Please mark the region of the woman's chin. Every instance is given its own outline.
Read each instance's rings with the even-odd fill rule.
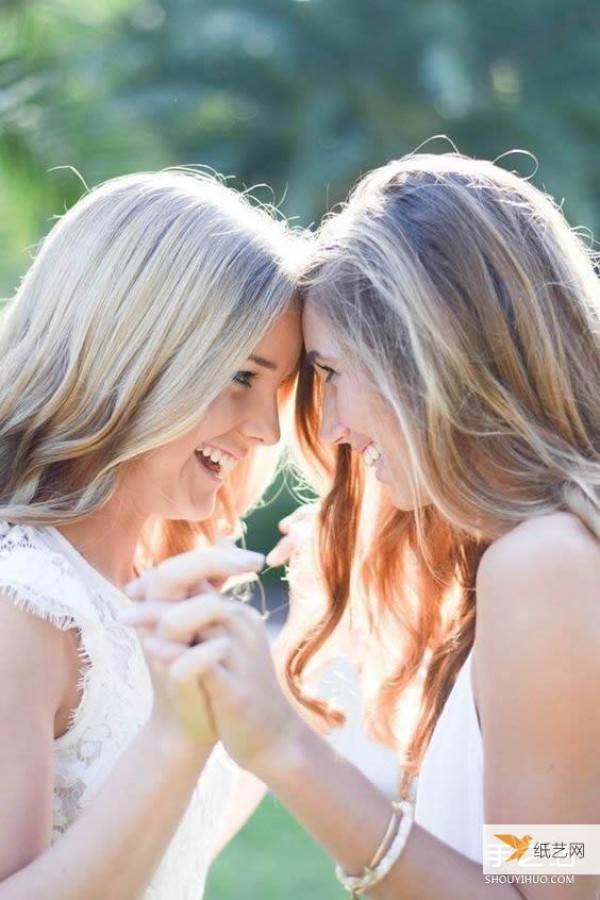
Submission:
[[[178,504],[176,508],[171,507],[168,511],[158,515],[164,519],[176,521],[186,521],[192,523],[198,523],[207,520],[213,515],[216,505],[216,492],[203,497],[195,497],[184,503]]]
[[[216,505],[216,492],[211,495],[195,503],[193,508],[194,510],[193,518],[190,516],[190,521],[200,522],[208,519],[214,514]]]
[[[415,498],[412,492],[408,488],[406,484],[399,485],[394,483],[393,479],[387,480],[384,482],[391,502],[394,507],[400,511],[407,512],[414,512],[421,504]]]

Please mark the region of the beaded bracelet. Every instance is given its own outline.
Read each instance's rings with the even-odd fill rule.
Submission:
[[[393,802],[394,812],[393,822],[398,812],[402,812],[402,816],[395,835],[391,845],[379,863],[375,862],[380,854],[381,847],[377,852],[372,863],[368,865],[360,876],[348,876],[339,864],[335,870],[337,878],[350,896],[356,898],[381,881],[389,872],[402,853],[414,820],[414,807],[412,803],[403,800]]]

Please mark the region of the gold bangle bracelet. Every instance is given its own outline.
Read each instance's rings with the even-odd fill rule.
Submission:
[[[399,824],[398,811],[394,805],[392,808],[392,813],[386,832],[382,841],[372,860],[366,868],[370,870],[374,869],[378,866],[390,845],[397,831]]]
[[[338,880],[353,899],[362,895],[384,878],[402,853],[414,820],[414,805],[407,801],[402,800],[394,802],[394,819],[397,823],[398,812],[402,814],[389,847],[383,854],[378,863],[366,867],[361,875],[357,876],[348,875],[338,864],[335,868],[335,873]]]

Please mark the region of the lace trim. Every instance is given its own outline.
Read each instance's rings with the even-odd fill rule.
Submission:
[[[77,629],[79,637],[78,655],[80,663],[77,688],[80,698],[78,703],[71,711],[66,731],[54,741],[57,749],[65,747],[77,741],[88,723],[94,704],[94,680],[92,676],[94,662],[98,656],[99,650],[96,629],[91,627],[87,617],[78,615],[70,608],[56,603],[27,585],[8,581],[0,575],[0,590],[3,596],[14,604],[16,608],[47,621],[54,627],[62,631]]]
[[[122,753],[146,722],[152,706],[152,687],[150,675],[136,631],[119,623],[119,612],[127,598],[106,584],[53,535],[50,528],[0,522],[0,589],[19,609],[42,618],[61,630],[76,628],[79,633],[82,694],[67,732],[55,741],[55,779],[52,838],[53,844],[75,822],[102,788]],[[239,771],[220,744],[216,747],[207,764],[176,833],[143,896],[145,900],[200,900],[214,840],[231,798]]]

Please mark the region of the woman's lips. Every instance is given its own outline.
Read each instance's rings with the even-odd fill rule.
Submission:
[[[205,474],[209,476],[214,482],[220,485],[224,482],[224,477],[220,468],[218,471],[209,467],[209,461],[201,453],[195,452],[195,456],[199,466]]]

